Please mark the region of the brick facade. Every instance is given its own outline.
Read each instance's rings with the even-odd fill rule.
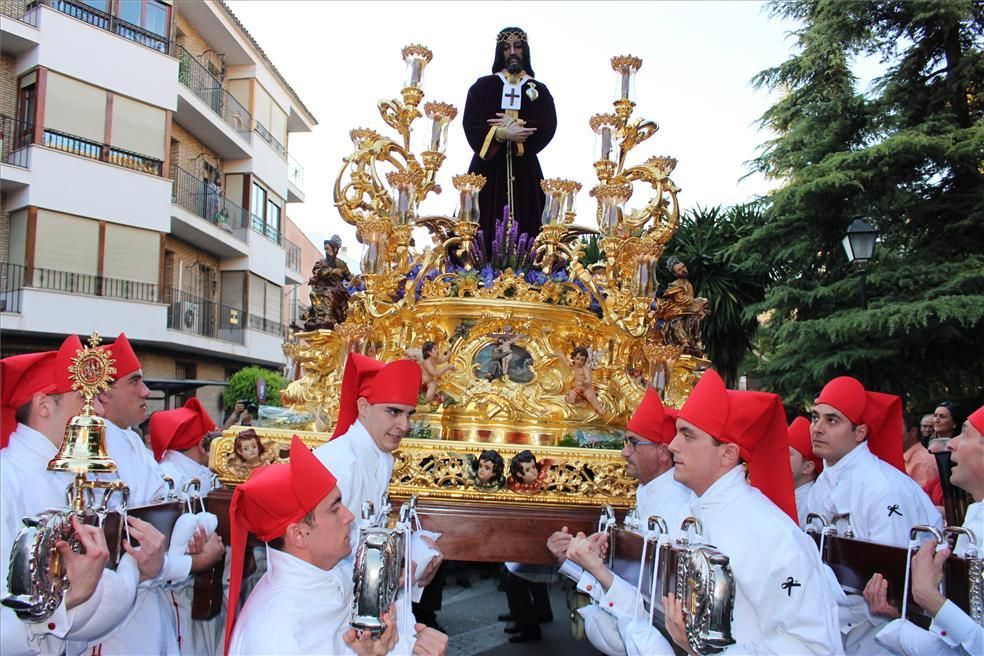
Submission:
[[[170,234],[165,238],[165,253],[173,253],[173,267],[169,266],[168,258],[165,254],[165,263],[164,288],[171,288],[212,301],[218,302],[219,258],[214,255],[178,238]],[[207,289],[203,284],[202,275],[203,267],[208,267],[213,271],[216,284],[216,290]],[[180,263],[183,267],[183,273],[179,276],[178,269]]]
[[[8,55],[2,55],[0,58],[0,114],[10,117],[16,117],[17,89],[16,66],[16,59]]]
[[[221,176],[222,170],[221,161],[218,155],[177,122],[172,120],[171,133],[171,163],[176,165],[196,178],[201,179],[204,171],[202,162],[206,162],[212,167],[218,169]]]

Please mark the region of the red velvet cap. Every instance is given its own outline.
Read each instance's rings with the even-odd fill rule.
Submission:
[[[336,486],[336,478],[295,434],[291,442],[289,464],[275,463],[257,468],[252,473],[250,479],[236,488],[229,509],[232,557],[229,596],[231,600],[239,600],[245,550],[248,534],[253,532],[261,541],[268,542],[284,535],[289,525],[298,522],[330,493]],[[228,654],[238,604],[230,604],[225,631],[225,653]]]
[[[356,353],[350,353],[346,362],[343,377],[338,420],[332,439],[344,434],[358,418],[358,398],[365,397],[370,404],[391,403],[416,406],[422,379],[422,372],[419,364],[412,360],[398,360],[385,364],[372,358]]]
[[[723,380],[716,371],[710,369],[705,371],[678,413],[678,417],[690,423],[719,440],[724,432],[728,417],[728,400],[727,391]]]
[[[813,452],[811,431],[810,428],[810,421],[804,417],[800,416],[795,418],[788,428],[788,442],[789,446],[796,450],[803,458],[813,462],[817,473],[822,472],[823,464],[822,458],[817,457]]]
[[[16,409],[31,401],[35,394],[39,393],[52,395],[72,392],[72,383],[68,370],[78,351],[83,348],[78,336],[72,335],[64,340],[58,351],[52,351],[19,355],[0,360],[0,432],[0,448],[6,447],[11,433],[16,429]]]
[[[201,442],[205,434],[217,428],[197,398],[190,398],[183,407],[168,411],[160,411],[153,414],[150,419],[150,436],[155,459],[160,461],[168,449],[180,451],[190,448]]]
[[[679,417],[720,441],[737,445],[741,456],[747,463],[750,484],[757,488],[796,522],[798,522],[793,484],[788,452],[785,416],[780,397],[771,393],[729,391],[715,370],[706,370],[679,412]]]
[[[141,369],[141,365],[126,336],[125,333],[121,333],[113,343],[107,347],[115,361],[116,374],[114,380],[122,379],[137,370]]]
[[[783,406],[779,396],[771,393],[728,391],[728,422],[722,441],[737,444],[743,457],[748,464],[749,482],[798,523],[794,489],[788,449],[788,437]]]
[[[627,429],[639,435],[652,442],[668,445],[674,438],[676,432],[675,423],[678,412],[674,409],[663,405],[657,391],[650,387],[646,391],[642,401],[628,422]]]
[[[865,424],[867,428],[867,441],[870,451],[884,461],[905,473],[902,445],[903,422],[902,415],[902,400],[899,396],[866,391],[860,381],[848,376],[841,376],[833,379],[825,385],[816,400],[817,404],[827,404],[839,411],[854,424]]]
[[[977,431],[984,435],[984,406],[982,406],[969,415],[967,420],[972,424]]]

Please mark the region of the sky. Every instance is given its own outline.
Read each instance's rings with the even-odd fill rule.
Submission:
[[[794,45],[790,24],[771,18],[762,3],[737,0],[677,2],[347,2],[232,0],[228,3],[320,123],[312,133],[291,134],[288,149],[304,168],[305,204],[289,204],[287,213],[316,243],[333,233],[341,233],[351,255],[359,258],[353,228],[342,222],[333,206],[331,190],[345,155],[353,150],[347,132],[356,127],[370,127],[389,137],[399,138],[381,119],[375,106],[379,99],[399,97],[405,69],[400,53],[404,45],[419,42],[432,50],[434,57],[424,74],[425,99],[451,102],[460,111],[450,130],[447,158],[437,178],[445,193],[425,199],[420,213],[452,215],[456,199],[450,176],[466,172],[472,155],[459,122],[467,91],[476,78],[491,73],[496,33],[503,27],[516,24],[527,31],[535,76],[554,95],[558,116],[558,132],[539,157],[545,176],[575,179],[584,185],[577,199],[578,224],[595,227],[595,202],[587,192],[597,181],[592,165],[594,136],[587,123],[592,114],[612,111],[616,77],[610,66],[611,56],[631,54],[644,60],[637,77],[636,117],[641,116],[660,124],[655,136],[629,153],[627,165],[637,164],[654,155],[670,155],[679,161],[672,178],[681,189],[680,200],[683,208],[745,202],[767,192],[771,183],[757,174],[749,176],[746,162],[756,156],[758,147],[771,136],[756,123],[776,96],[753,88],[750,81],[757,72],[785,61]],[[649,198],[638,185],[630,209]],[[417,119],[415,134],[428,128],[426,119]]]

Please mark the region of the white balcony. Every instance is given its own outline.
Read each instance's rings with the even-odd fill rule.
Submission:
[[[16,57],[38,46],[40,39],[40,33],[37,27],[38,23],[39,11],[36,6],[28,10],[26,0],[0,0],[0,53]]]

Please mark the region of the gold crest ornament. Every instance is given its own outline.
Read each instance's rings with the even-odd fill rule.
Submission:
[[[539,94],[535,84],[533,81],[529,81],[526,86],[525,93],[531,102],[538,100]]]

